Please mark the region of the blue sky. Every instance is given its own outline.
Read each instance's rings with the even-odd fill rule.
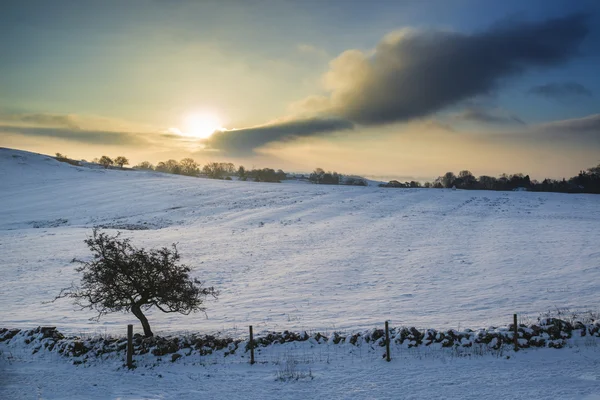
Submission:
[[[417,170],[423,164],[412,161],[381,162],[371,168],[338,154],[333,159],[322,152],[339,146],[352,155],[365,138],[373,138],[373,153],[394,144],[424,146],[433,142],[414,132],[432,121],[457,135],[482,132],[494,138],[507,130],[519,140],[489,141],[486,151],[508,152],[526,136],[539,143],[545,139],[530,133],[550,124],[596,116],[599,112],[600,76],[596,71],[600,65],[600,4],[596,1],[485,1],[481,0],[415,1],[151,1],[10,1],[0,16],[0,123],[1,145],[49,152],[66,147],[89,158],[92,152],[119,151],[113,147],[84,147],[86,131],[147,135],[150,144],[127,150],[137,158],[177,157],[191,154],[199,158],[231,158],[256,163],[282,163],[289,168],[310,169],[310,163],[338,165],[355,173],[418,175],[430,176],[434,170]],[[456,34],[476,37],[503,31],[497,26],[509,26],[521,35],[526,29],[519,24],[539,24],[584,13],[586,33],[573,39],[557,61],[517,60],[482,86],[415,111],[398,110],[398,115],[373,120],[378,111],[357,109],[366,105],[355,99],[343,106],[297,111],[303,100],[321,96],[334,102],[340,84],[359,85],[355,82],[339,83],[340,71],[332,71],[335,60],[349,68],[349,53],[356,51],[377,69],[375,60],[386,35],[408,28],[417,33],[396,43],[400,62],[409,54],[410,39],[418,42],[430,32],[440,32],[439,41]],[[518,144],[520,151],[531,146],[531,161],[518,166],[550,175],[568,174],[575,169],[575,162],[596,164],[593,151],[600,149],[600,134],[594,120],[579,145],[571,140],[551,140],[545,153],[571,151],[561,167],[540,163],[534,144]],[[160,142],[160,133],[193,131],[186,123],[193,119],[198,130],[207,114],[219,119],[221,129],[240,128],[245,141],[224,134],[208,140],[206,131],[195,135],[209,144],[193,143],[188,133],[183,141]],[[345,129],[317,133],[305,119],[326,117]],[[481,160],[472,162],[487,173],[502,172],[513,163],[499,159],[485,165]],[[254,142],[250,135],[260,136],[260,146],[232,150],[224,144]],[[463,157],[435,166],[447,170],[467,161]],[[51,132],[75,126],[79,131],[53,137]],[[271,124],[268,132],[249,129],[263,124]],[[68,126],[55,126],[61,117],[70,119]],[[471,55],[474,64],[488,62]],[[547,44],[537,38],[537,51]],[[494,58],[494,52],[483,52],[482,57]],[[550,35],[555,43],[561,40],[560,34]],[[359,86],[372,96],[374,88]],[[323,84],[334,75],[337,83]],[[388,92],[384,100],[396,104]],[[568,126],[561,137],[569,138]],[[396,107],[408,105],[404,98]],[[365,160],[375,155],[365,152]]]

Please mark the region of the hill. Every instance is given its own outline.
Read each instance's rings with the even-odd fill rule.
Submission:
[[[407,189],[392,190],[373,187],[276,184],[203,179],[132,170],[121,171],[72,166],[43,155],[0,148],[0,274],[2,278],[0,305],[3,326],[33,327],[40,325],[58,325],[62,331],[78,333],[85,330],[122,331],[124,324],[138,322],[130,315],[109,315],[98,324],[87,321],[94,314],[77,311],[67,301],[44,304],[77,277],[70,259],[89,256],[83,240],[94,225],[118,230],[138,244],[149,248],[177,242],[184,262],[194,267],[194,275],[222,290],[220,301],[208,303],[208,317],[152,313],[149,318],[158,333],[190,330],[208,332],[243,332],[250,323],[261,329],[320,330],[373,328],[390,319],[394,325],[408,324],[425,327],[448,328],[506,325],[514,311],[534,317],[552,308],[597,309],[597,294],[600,288],[600,254],[597,245],[600,223],[600,203],[597,196],[548,193]]]

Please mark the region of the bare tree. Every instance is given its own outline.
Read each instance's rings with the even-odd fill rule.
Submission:
[[[98,163],[104,167],[104,168],[108,168],[108,167],[113,165],[114,163],[114,161],[109,157],[104,155],[99,159]]]
[[[185,175],[194,176],[198,175],[200,171],[199,166],[192,158],[185,158],[181,160],[179,164],[181,169],[181,173]]]
[[[147,161],[143,161],[134,167],[135,169],[148,170],[154,170],[154,165]]]
[[[121,168],[123,168],[124,165],[129,165],[129,161],[126,157],[122,156],[119,156],[114,159],[114,163],[120,167]]]
[[[140,320],[146,337],[152,337],[153,333],[144,312],[154,307],[165,313],[179,313],[187,315],[192,312],[205,311],[203,304],[207,296],[217,297],[219,292],[212,287],[203,287],[200,281],[189,276],[190,267],[179,263],[180,257],[175,244],[168,248],[153,249],[135,248],[128,239],[109,235],[94,228],[93,235],[84,241],[93,254],[91,262],[76,259],[72,261],[81,265],[75,270],[83,274],[80,285],[73,285],[62,290],[53,301],[62,298],[70,298],[83,309],[97,310],[98,315],[92,319],[97,320],[104,315],[114,312],[131,312]]]
[[[209,177],[215,179],[223,179],[228,171],[226,163],[214,162],[210,162],[204,166],[202,172]],[[233,164],[230,165],[233,167]],[[234,170],[234,168],[232,172],[236,170]]]

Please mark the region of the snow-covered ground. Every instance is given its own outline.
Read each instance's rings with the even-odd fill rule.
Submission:
[[[278,378],[287,367],[277,363],[254,364],[198,364],[167,363],[155,368],[141,368],[131,371],[120,368],[120,364],[105,363],[89,367],[75,366],[61,359],[47,359],[0,361],[0,399],[121,399],[125,400],[150,399],[393,399],[567,399],[600,400],[600,373],[597,364],[600,359],[600,347],[555,350],[549,349],[512,354],[510,359],[488,356],[472,358],[459,358],[418,353],[389,362],[359,356],[342,361],[300,363],[294,368],[299,380],[282,381]]]
[[[76,310],[68,300],[46,303],[78,277],[70,260],[90,256],[83,241],[95,225],[118,230],[142,247],[154,247],[177,242],[183,261],[193,267],[194,275],[221,290],[219,301],[207,303],[209,313],[184,316],[154,312],[148,316],[156,333],[197,332],[244,336],[250,323],[258,330],[352,331],[381,326],[386,319],[396,326],[407,325],[431,328],[474,328],[510,324],[513,312],[533,319],[552,308],[597,309],[600,289],[600,196],[545,193],[396,189],[220,181],[137,171],[106,170],[75,167],[41,155],[0,148],[0,327],[56,326],[65,333],[125,333],[125,324],[138,322],[131,315],[109,314],[98,323],[87,321],[95,314]],[[572,348],[531,350],[512,355],[510,359],[487,356],[467,358],[408,356],[385,364],[378,356],[313,363],[310,367],[315,378],[283,383],[275,380],[279,366],[274,362],[252,366],[232,363],[212,365],[165,364],[154,369],[125,372],[108,363],[82,367],[61,359],[4,354],[0,358],[0,398],[312,398],[524,398],[600,398],[599,374],[600,352],[595,346],[576,346]]]
[[[176,241],[184,262],[192,266],[197,277],[221,290],[219,301],[207,303],[209,313],[184,316],[154,312],[149,317],[157,332],[192,331],[208,332],[240,330],[243,334],[251,323],[259,330],[353,330],[380,326],[387,319],[393,324],[437,328],[481,327],[509,324],[514,312],[535,316],[554,307],[597,310],[600,287],[600,196],[545,193],[398,189],[221,181],[136,171],[98,170],[71,166],[40,155],[1,148],[0,153],[0,326],[21,328],[52,324],[67,332],[123,332],[125,323],[136,323],[135,317],[119,314],[109,315],[96,324],[87,320],[93,313],[78,311],[66,300],[43,305],[77,277],[70,259],[90,256],[83,241],[95,224],[118,229],[140,246],[164,246]]]

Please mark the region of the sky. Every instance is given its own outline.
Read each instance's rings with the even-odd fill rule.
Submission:
[[[565,1],[560,0],[496,1],[479,0],[307,1],[230,0],[28,1],[5,1],[0,20],[0,146],[51,154],[58,152],[79,159],[124,155],[133,163],[191,157],[201,164],[214,161],[303,172],[319,167],[348,174],[426,180],[450,171],[471,170],[476,176],[523,172],[539,179],[569,177],[600,162],[600,3],[595,0]]]

